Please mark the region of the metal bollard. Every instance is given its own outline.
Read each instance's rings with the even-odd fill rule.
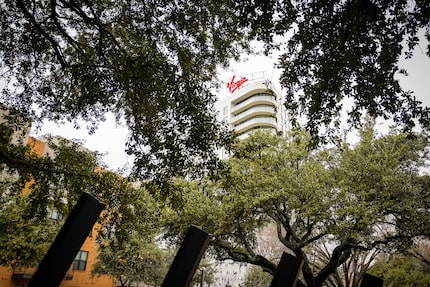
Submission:
[[[105,205],[97,199],[87,193],[83,193],[72,210],[47,253],[39,265],[35,273],[29,283],[27,287],[58,287],[65,276],[67,271],[74,260],[76,255],[93,227]]]
[[[362,280],[360,287],[383,287],[383,279],[373,276],[369,274],[365,273]]]
[[[288,254],[284,252],[279,263],[276,271],[271,283],[270,287],[295,287],[298,282],[298,278],[301,271],[303,265],[303,261],[296,257],[292,255]],[[301,286],[304,284],[299,285],[297,286]]]
[[[184,240],[181,245],[170,267],[161,287],[184,287],[189,286],[190,283],[202,257],[208,245],[211,238],[211,235],[203,231],[192,225],[191,225],[188,230]]]

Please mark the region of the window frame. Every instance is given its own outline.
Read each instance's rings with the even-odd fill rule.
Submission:
[[[73,270],[84,271],[86,270],[86,266],[87,266],[89,252],[88,251],[80,250],[77,254],[73,262]]]

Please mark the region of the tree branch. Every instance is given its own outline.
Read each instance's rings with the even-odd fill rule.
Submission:
[[[247,251],[251,256],[255,256],[255,253],[248,241],[247,238],[249,237],[245,235],[243,231],[242,226],[239,220],[238,222],[238,230],[240,238],[242,241]]]
[[[39,32],[51,45],[58,60],[59,61],[62,68],[63,70],[66,66],[66,63],[63,55],[61,49],[58,44],[41,26],[36,20],[33,15],[29,12],[25,6],[25,5],[22,0],[17,0],[17,5],[21,10],[23,13]]]
[[[240,251],[231,246],[227,241],[223,240],[216,236],[213,240],[213,245],[226,251],[229,257],[220,258],[224,260],[227,259],[231,259],[238,262],[242,262],[260,266],[266,271],[274,276],[277,266],[275,264],[263,256],[259,255],[252,256],[249,254]]]
[[[351,241],[348,239],[336,247],[335,247],[332,253],[332,255],[329,261],[324,268],[321,269],[321,270],[315,278],[316,282],[323,282],[327,279],[330,274],[334,273],[337,268],[338,267],[346,261],[351,255],[352,249],[351,245]]]
[[[128,54],[126,50],[122,48],[120,44],[114,36],[103,24],[97,17],[94,13],[92,18],[85,13],[80,6],[73,1],[67,2],[63,0],[59,0],[63,3],[64,6],[69,8],[81,17],[82,20],[86,23],[94,27],[102,34],[106,34],[114,44],[116,46],[120,49],[122,53],[127,54]]]
[[[88,178],[96,179],[97,177],[95,173],[87,174],[89,173],[80,173],[72,172],[66,168],[60,168],[52,161],[48,160],[45,158],[39,158],[35,159],[24,157],[20,154],[18,155],[11,153],[3,149],[0,145],[0,163],[5,163],[9,168],[22,171],[27,169],[29,174],[36,172],[42,172],[50,174],[62,174],[68,176],[78,176]]]
[[[61,25],[58,20],[58,15],[56,11],[57,5],[57,1],[55,0],[51,0],[51,18],[58,30],[74,48],[78,51],[83,54],[84,52],[79,45],[77,41],[76,41],[65,31]]]

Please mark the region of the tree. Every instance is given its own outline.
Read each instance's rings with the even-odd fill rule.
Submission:
[[[160,286],[167,272],[167,267],[165,260],[164,251],[157,246],[154,242],[149,242],[141,238],[141,235],[133,234],[125,244],[119,244],[117,240],[112,240],[109,244],[105,244],[100,248],[96,263],[91,271],[95,276],[104,275],[108,275],[114,278],[119,282],[121,287],[128,287],[140,283],[149,284],[155,286]]]
[[[114,113],[119,122],[123,120],[131,132],[126,148],[128,153],[135,155],[135,174],[149,180],[158,175],[177,175],[205,170],[217,158],[212,155],[217,146],[228,139],[219,130],[212,107],[215,98],[211,91],[218,84],[214,81],[217,67],[227,65],[230,58],[235,58],[248,44],[247,37],[256,33],[240,28],[250,25],[241,19],[235,3],[214,1],[202,4],[198,1],[117,1],[105,0],[89,2],[60,0],[50,1],[2,1],[0,12],[0,67],[2,86],[0,93],[0,103],[10,106],[36,120],[48,119],[58,122],[69,121],[82,126],[81,120],[91,133],[108,112]]]
[[[211,250],[220,259],[231,259],[260,266],[273,275],[277,265],[258,253],[257,238],[257,229],[270,224],[276,225],[278,240],[296,256],[305,262],[302,271],[303,279],[308,287],[322,287],[330,276],[357,251],[369,252],[374,249],[395,249],[408,244],[419,235],[429,237],[429,197],[423,183],[422,169],[427,166],[427,139],[419,135],[411,138],[394,130],[388,135],[378,137],[370,124],[361,130],[361,141],[354,146],[344,141],[335,147],[313,150],[308,148],[311,138],[306,132],[296,131],[286,138],[265,134],[255,134],[236,145],[233,156],[228,160],[229,172],[221,175],[218,180],[208,180],[197,182],[178,182],[183,197],[184,205],[176,214],[168,213],[166,217],[167,237],[183,232],[190,223],[196,224],[213,235]],[[324,265],[315,265],[312,246],[323,244],[330,246],[330,256]]]
[[[141,253],[146,251],[149,247],[160,253],[152,247],[153,238],[159,229],[153,217],[157,215],[155,203],[147,191],[138,189],[127,179],[100,167],[100,155],[84,149],[80,143],[60,138],[47,138],[47,144],[51,150],[45,155],[37,154],[36,142],[24,145],[19,140],[16,144],[13,130],[4,129],[0,131],[2,141],[0,145],[1,160],[0,189],[0,223],[2,227],[0,237],[0,259],[2,265],[21,266],[34,266],[42,259],[62,224],[62,220],[68,215],[82,193],[87,191],[108,205],[99,220],[99,241],[113,247],[116,241],[121,244],[130,238],[130,243],[135,250],[138,246]],[[59,215],[57,220],[51,220],[49,214],[54,211]],[[105,232],[115,227],[115,237]],[[102,253],[107,249],[101,249],[101,255],[105,257],[109,255]],[[125,245],[121,251],[129,250]],[[119,235],[124,237],[118,240]],[[139,243],[137,247],[132,244]]]
[[[286,42],[277,66],[282,70],[281,83],[287,88],[286,101],[287,109],[293,112],[292,120],[297,124],[298,115],[304,115],[307,121],[306,126],[313,136],[327,135],[334,131],[339,122],[342,106],[352,104],[348,111],[348,122],[350,126],[358,127],[363,123],[362,119],[364,114],[385,119],[391,118],[398,125],[409,131],[415,126],[414,118],[426,129],[430,126],[429,118],[430,108],[422,106],[421,102],[417,101],[412,92],[404,90],[399,84],[399,75],[406,75],[408,71],[402,70],[399,66],[399,59],[404,56],[410,57],[419,40],[418,34],[424,31],[426,40],[430,40],[430,7],[428,1],[410,1],[350,0],[348,1],[296,1],[289,3],[290,10],[280,16],[280,22],[293,17],[294,25],[279,25],[274,29],[275,33],[292,35]],[[425,51],[430,57],[430,44]]]
[[[368,251],[354,250],[351,255],[340,267],[336,269],[334,273],[330,275],[325,283],[325,286],[330,287],[359,287],[364,275],[368,270],[370,266],[374,261],[377,255],[381,253],[381,250],[375,249]],[[330,247],[323,243],[318,246],[312,246],[313,258],[312,263],[313,267],[312,268],[317,270],[322,268],[330,261],[331,255]]]
[[[407,57],[418,42],[418,31],[425,29],[429,39],[429,7],[427,1],[384,1],[380,0],[340,1],[210,1],[202,5],[197,1],[118,1],[104,0],[89,2],[59,0],[51,1],[8,0],[1,3],[0,16],[0,68],[3,85],[0,94],[0,101],[34,118],[76,122],[81,119],[92,131],[108,112],[113,112],[119,121],[123,119],[130,131],[127,152],[135,156],[135,174],[146,179],[161,176],[181,175],[205,170],[216,162],[213,152],[218,146],[226,144],[229,140],[220,130],[211,109],[215,97],[210,93],[215,83],[217,65],[226,66],[231,58],[237,58],[241,52],[246,51],[251,40],[255,39],[265,42],[267,54],[280,46],[281,53],[278,66],[282,71],[281,84],[288,89],[286,97],[287,108],[294,114],[304,114],[308,120],[307,126],[314,136],[338,121],[340,110],[346,98],[354,104],[349,112],[351,125],[360,126],[362,114],[366,112],[372,116],[390,117],[410,131],[416,117],[425,128],[429,125],[429,109],[422,107],[410,92],[402,90],[396,76],[406,72],[399,69],[398,63],[404,44]],[[278,38],[287,39],[284,47],[273,40]]]
[[[218,66],[225,66],[231,57],[237,57],[240,51],[248,46],[246,38],[254,33],[239,29],[246,21],[240,23],[235,3],[214,1],[203,6],[197,1],[172,2],[168,1],[85,1],[10,1],[0,3],[0,169],[16,178],[10,188],[2,178],[0,193],[2,199],[8,196],[2,204],[12,204],[15,196],[32,180],[28,197],[29,217],[35,216],[40,222],[28,221],[29,225],[43,224],[48,210],[54,208],[65,215],[82,192],[87,191],[110,203],[112,199],[104,195],[122,185],[124,180],[105,172],[94,172],[101,165],[99,155],[84,153],[74,144],[65,146],[53,158],[36,156],[25,143],[17,144],[12,137],[18,132],[26,132],[32,121],[52,120],[59,122],[70,121],[78,125],[82,121],[92,133],[108,111],[114,113],[118,121],[124,120],[130,131],[127,151],[135,155],[135,174],[145,180],[162,179],[169,176],[203,172],[217,163],[213,152],[217,146],[229,141],[229,135],[220,130],[211,107],[215,98],[211,91],[215,86],[213,80]],[[62,205],[65,200],[69,205]],[[18,211],[11,205],[11,210]]]
[[[269,287],[271,282],[273,278],[273,276],[266,272],[262,271],[261,267],[257,266],[253,266],[249,268],[245,278],[244,287]]]
[[[97,257],[96,262],[91,271],[93,275],[109,275],[117,280],[123,287],[127,287],[142,282],[156,286],[161,285],[167,271],[168,264],[165,252],[157,244],[155,237],[158,233],[160,226],[158,222],[161,208],[145,188],[137,188],[130,185],[123,185],[119,192],[115,190],[107,196],[110,200],[108,205],[109,211],[103,215],[101,227],[98,232],[99,244],[99,253]]]
[[[30,201],[28,196],[12,197],[2,196],[0,204],[1,209],[0,216],[0,259],[1,265],[6,265],[13,268],[20,267],[32,267],[37,265],[41,260],[53,241],[61,223],[51,220],[47,217],[40,219],[29,216],[30,212]]]
[[[51,156],[41,157],[31,143],[23,146],[9,129],[1,129],[0,153],[5,156],[1,158],[0,165],[1,169],[0,180],[1,199],[0,204],[0,221],[2,226],[0,259],[3,265],[9,265],[13,267],[22,266],[33,266],[41,260],[58,231],[65,217],[71,210],[82,192],[87,191],[97,196],[109,183],[105,174],[95,173],[96,161],[96,154],[89,153],[81,148],[75,143],[64,140],[60,140],[57,144],[51,141],[52,153],[55,157],[55,161]],[[52,212],[60,215],[54,219],[49,217]]]
[[[397,253],[387,258],[381,256],[374,265],[370,268],[369,273],[384,279],[384,286],[391,287],[412,286],[410,287],[427,286],[430,284],[430,271],[429,266],[424,264],[415,258],[402,255]]]

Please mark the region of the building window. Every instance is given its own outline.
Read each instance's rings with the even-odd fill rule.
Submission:
[[[50,215],[50,219],[53,220],[57,220],[59,219],[59,215],[57,210],[52,210]]]
[[[85,270],[86,268],[87,261],[88,255],[88,251],[79,251],[76,257],[75,258],[73,266],[74,271],[75,270]]]

